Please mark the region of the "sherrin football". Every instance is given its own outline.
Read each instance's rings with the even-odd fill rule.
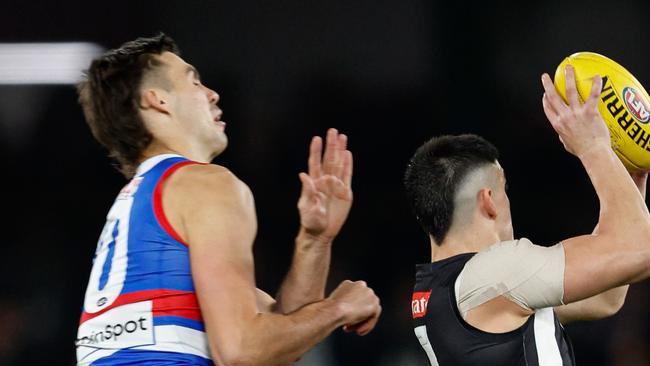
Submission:
[[[555,85],[562,98],[567,101],[565,85],[565,65],[570,64],[574,67],[578,94],[582,103],[588,98],[592,84],[592,78],[598,74],[603,78],[603,83],[598,108],[610,132],[612,147],[625,166],[630,170],[650,170],[650,98],[647,92],[635,77],[623,67],[614,61],[602,55],[590,52],[578,52],[564,59],[556,70],[554,78]]]

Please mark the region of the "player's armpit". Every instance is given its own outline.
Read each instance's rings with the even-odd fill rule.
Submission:
[[[534,313],[532,310],[526,309],[503,296],[498,296],[467,312],[464,320],[469,324],[483,331],[493,333],[502,333],[511,331],[520,327],[527,321],[528,317]]]

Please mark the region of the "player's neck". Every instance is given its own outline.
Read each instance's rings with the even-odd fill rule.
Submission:
[[[433,262],[445,259],[460,254],[477,252],[491,245],[500,241],[498,232],[491,228],[478,226],[468,226],[460,230],[454,230],[453,227],[439,246],[432,238],[431,241],[431,257]]]
[[[155,140],[143,151],[140,159],[140,163],[154,156],[165,154],[174,154],[183,156],[193,161],[205,163],[209,163],[213,158],[210,154],[204,153],[198,149],[192,149],[191,147],[177,146],[173,146],[159,142]]]

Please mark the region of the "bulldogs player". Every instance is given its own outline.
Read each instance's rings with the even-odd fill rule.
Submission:
[[[347,138],[333,129],[328,130],[324,155],[321,159],[323,141],[317,137],[311,141],[307,173],[301,173],[302,191],[298,203],[301,227],[296,239],[292,265],[275,299],[255,287],[252,246],[256,233],[256,221],[253,197],[248,187],[224,167],[208,164],[227,147],[227,139],[218,94],[203,84],[196,69],[179,57],[176,44],[163,34],[153,38],[140,38],[108,52],[92,62],[85,81],[79,85],[80,102],[93,135],[119,163],[123,174],[131,179],[115,200],[99,240],[87,289],[76,343],[78,365],[124,365],[128,364],[185,365],[288,365],[339,327],[364,335],[374,328],[381,310],[378,299],[363,281],[344,281],[325,299],[324,288],[329,269],[331,245],[346,219],[352,202],[352,154],[346,149]]]

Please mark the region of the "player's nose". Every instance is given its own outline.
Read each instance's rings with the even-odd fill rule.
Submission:
[[[206,87],[208,99],[211,104],[215,104],[216,105],[220,99],[220,98],[219,94],[215,91],[211,89]]]

